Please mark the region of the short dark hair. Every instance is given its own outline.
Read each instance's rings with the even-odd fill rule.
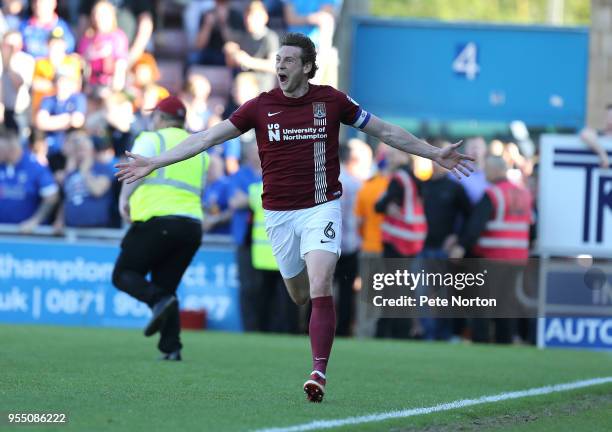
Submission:
[[[185,115],[180,115],[176,116],[172,115],[159,111],[158,112],[159,114],[162,121],[163,121],[171,127],[183,128],[185,123],[186,117]]]
[[[316,55],[317,55],[315,46],[311,39],[302,33],[290,32],[283,36],[280,42],[280,46],[292,46],[301,48],[302,52],[301,57],[302,64],[312,63],[312,67],[308,75],[309,80],[314,77],[318,68],[316,61]]]

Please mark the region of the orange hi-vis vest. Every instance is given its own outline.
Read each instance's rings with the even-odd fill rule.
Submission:
[[[400,169],[391,177],[402,184],[404,192],[404,200],[401,208],[402,218],[397,218],[386,214],[381,226],[383,242],[392,245],[400,254],[408,256],[413,256],[421,251],[427,231],[427,226],[422,203],[417,191],[415,183],[406,171]]]
[[[481,234],[473,251],[475,255],[488,259],[517,260],[523,261],[528,258],[529,250],[529,230],[531,219],[531,205],[532,201],[530,192],[526,189],[513,184],[506,180],[489,187],[486,191],[493,204],[495,217],[487,222],[485,230]]]

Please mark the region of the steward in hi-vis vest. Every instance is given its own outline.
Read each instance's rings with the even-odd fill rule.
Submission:
[[[384,214],[384,219],[381,227],[383,244],[385,249],[385,257],[405,257],[414,256],[421,251],[427,232],[427,225],[421,199],[418,194],[414,179],[409,175],[409,166],[400,166],[392,176],[387,193],[376,205],[376,210]],[[399,212],[390,212],[389,208],[393,203],[399,208]],[[401,195],[401,202],[395,202],[397,195]],[[393,253],[389,253],[390,249]]]
[[[164,360],[181,360],[180,323],[178,301],[175,294],[184,273],[201,244],[203,211],[201,200],[210,157],[205,153],[200,153],[195,156],[170,166],[158,169],[139,181],[123,185],[119,205],[121,214],[126,221],[132,223],[121,244],[121,251],[113,272],[113,285],[152,308],[153,316],[144,331],[146,337],[160,331],[161,336],[158,346]],[[132,152],[153,157],[173,148],[187,137],[188,133],[182,129],[185,119],[186,109],[180,99],[171,96],[159,102],[155,109],[153,120],[156,131],[141,133],[135,141]]]
[[[532,198],[528,189],[510,182],[506,176],[507,168],[502,158],[497,156],[488,156],[485,167],[487,179],[491,184],[487,189],[485,194],[473,211],[463,230],[459,240],[459,247],[463,253],[468,252],[468,255],[481,258],[515,262],[519,264],[524,263],[529,256],[529,230],[532,218]]]
[[[515,185],[506,179],[487,188],[486,193],[493,206],[493,216],[486,224],[473,250],[475,256],[491,259],[522,260],[527,259],[529,251],[529,230],[531,219],[531,195],[527,189]]]
[[[248,192],[249,206],[252,212],[252,233],[251,256],[252,264],[257,274],[255,282],[257,288],[250,293],[243,294],[252,297],[257,296],[257,301],[250,297],[248,303],[254,310],[249,314],[244,316],[248,321],[243,323],[245,328],[254,331],[285,333],[298,333],[299,329],[297,306],[293,303],[285,289],[283,281],[265,226],[265,214],[262,203],[263,182],[259,181],[249,185]]]
[[[507,178],[507,167],[503,158],[498,156],[488,156],[485,163],[486,176],[491,185],[473,210],[460,235],[458,244],[453,246],[449,254],[450,258],[461,258],[465,255],[483,259],[476,262],[470,260],[466,263],[476,265],[475,271],[487,274],[483,288],[489,297],[496,299],[504,316],[521,316],[524,303],[515,293],[524,291],[522,287],[516,286],[523,280],[521,276],[529,254],[529,230],[532,217],[532,198],[530,192],[524,187],[511,183]],[[512,318],[495,319],[476,318],[472,319],[472,341],[480,342],[512,343],[517,333],[517,320]],[[491,341],[491,329],[494,325],[494,337]]]
[[[248,191],[249,206],[253,212],[252,227],[252,238],[251,255],[253,267],[257,270],[269,270],[278,271],[278,266],[274,257],[272,247],[266,232],[265,226],[264,211],[262,204],[263,182],[258,182],[250,185]]]

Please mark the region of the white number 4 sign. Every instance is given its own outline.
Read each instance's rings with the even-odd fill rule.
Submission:
[[[475,42],[469,42],[462,47],[459,47],[459,52],[452,64],[453,71],[458,74],[463,75],[469,80],[474,80],[479,72],[481,67],[478,64],[478,48]]]

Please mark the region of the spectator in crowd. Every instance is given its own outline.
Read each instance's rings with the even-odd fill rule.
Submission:
[[[195,45],[196,51],[190,54],[187,64],[221,65],[225,65],[225,56],[223,52],[223,48],[226,42],[232,40],[232,33],[244,29],[242,14],[234,9],[231,8],[228,0],[215,0],[215,7],[204,15],[201,28],[197,37]]]
[[[6,20],[4,16],[4,14],[0,8],[0,39],[9,29],[9,25]]]
[[[32,118],[35,119],[41,102],[44,97],[53,95],[56,91],[54,79],[57,72],[61,70],[81,80],[81,75],[82,63],[79,55],[75,53],[67,54],[67,45],[62,28],[57,27],[50,35],[48,45],[48,57],[42,58],[36,61],[32,86]]]
[[[508,168],[507,175],[509,180],[518,184],[524,184],[526,179],[531,173],[531,165],[528,159],[522,155],[517,144],[513,142],[502,143],[502,151],[501,155],[506,162]]]
[[[600,131],[587,127],[580,132],[580,136],[582,140],[599,158],[601,168],[606,169],[610,168],[609,157],[606,150],[599,141],[600,138],[612,138],[612,104],[607,104],[605,112],[605,122],[604,129]]]
[[[69,26],[65,21],[56,14],[57,0],[33,0],[32,5],[33,16],[22,23],[20,30],[23,36],[24,44],[24,50],[35,58],[43,58],[48,56],[48,43],[49,37],[54,31],[58,32],[62,32],[67,44],[67,52],[73,52],[75,48],[75,39]]]
[[[462,230],[458,242],[447,246],[450,258],[462,258],[468,256],[487,259],[486,265],[489,269],[489,278],[495,278],[494,291],[495,297],[504,301],[505,307],[511,307],[512,294],[516,292],[516,286],[529,252],[529,230],[532,212],[532,200],[530,192],[525,188],[509,181],[507,177],[508,166],[502,156],[489,155],[485,163],[485,171],[490,185],[485,194],[473,210],[469,219]],[[495,319],[495,343],[511,343],[516,332],[514,319]],[[472,337],[475,342],[489,342],[491,319],[474,319],[472,325]]]
[[[364,182],[356,197],[354,212],[357,219],[357,226],[359,234],[362,240],[359,261],[359,268],[364,270],[365,274],[384,273],[382,236],[381,227],[384,216],[375,210],[375,205],[388,188],[389,180],[389,163],[384,157],[384,152],[388,150],[386,144],[380,142],[377,147],[377,171],[371,178]],[[355,335],[359,337],[373,337],[376,332],[376,325],[380,315],[380,309],[372,306],[370,299],[371,292],[365,286],[361,285],[359,294],[360,298],[357,304]]]
[[[15,133],[10,131],[5,131],[0,134],[0,223],[19,224],[22,232],[29,233],[42,223],[46,222],[58,200],[58,188],[49,169],[41,165],[30,152],[24,149]]]
[[[96,157],[97,162],[108,165],[114,169],[114,165],[119,161],[109,140],[107,139],[100,139],[94,136],[95,137],[90,137],[94,145]]]
[[[504,143],[499,139],[494,139],[489,143],[488,154],[490,155],[503,157],[504,155]]]
[[[116,92],[106,95],[98,91],[87,97],[87,106],[88,113],[85,124],[85,128],[89,135],[93,137],[94,142],[108,142],[112,148],[114,153],[118,157],[123,157],[125,151],[131,148],[133,138],[131,130],[133,124],[135,120],[132,103],[124,92]]]
[[[318,51],[329,49],[332,45],[332,41],[335,28],[335,16],[337,11],[341,5],[341,0],[284,0],[284,16],[290,32],[297,32],[305,34],[314,42]]]
[[[418,193],[416,180],[412,171],[410,155],[393,148],[388,153],[391,164],[396,167],[392,175],[389,187],[385,193],[377,203],[375,207],[378,212],[384,214],[385,218],[382,225],[384,254],[385,258],[398,258],[415,256],[421,251],[427,230],[422,203]],[[409,235],[400,235],[404,231]],[[392,228],[397,225],[397,229]]]
[[[253,142],[244,147],[245,155],[244,162],[236,173],[229,177],[230,185],[230,196],[229,205],[232,210],[231,229],[232,238],[237,247],[236,252],[236,261],[238,268],[238,275],[240,286],[240,306],[243,325],[245,329],[257,328],[257,289],[251,257],[251,225],[248,196],[248,190],[250,185],[261,181],[261,166],[258,154],[257,144]]]
[[[123,30],[117,27],[117,18],[115,6],[109,0],[100,0],[94,6],[91,13],[91,25],[79,42],[78,50],[87,65],[88,83],[92,90],[98,87],[107,87],[114,91],[121,91],[125,86],[128,67],[128,40]]]
[[[132,67],[130,77],[130,86],[128,92],[133,101],[135,115],[134,122],[131,127],[131,132],[133,136],[137,136],[144,131],[150,131],[154,129],[153,125],[152,110],[159,102],[169,96],[169,91],[164,87],[156,83],[161,77],[155,58],[150,53],[144,53]]]
[[[207,150],[208,155],[215,155],[219,157],[223,160],[225,173],[231,175],[237,172],[240,167],[239,163],[241,154],[241,142],[239,138],[232,138],[221,145],[213,147]],[[211,127],[221,122],[222,120],[219,116],[213,115],[209,120],[208,127]]]
[[[87,96],[87,116],[86,116],[84,128],[94,141],[101,139],[107,136],[107,131],[108,123],[106,119],[105,102],[99,92],[95,92]]]
[[[110,226],[111,201],[113,197],[111,187],[114,180],[114,172],[111,166],[97,161],[93,142],[84,131],[78,131],[71,134],[67,139],[72,142],[70,146],[73,150],[73,161],[69,162],[70,170],[67,174],[63,185],[64,197],[63,209],[59,212],[63,215],[62,221],[69,227],[106,227]]]
[[[285,33],[287,30],[287,25],[285,21],[284,12],[284,0],[263,0],[266,10],[270,18],[269,26],[276,31],[280,33]]]
[[[107,0],[115,6],[117,18],[116,19],[118,28],[121,29],[127,38],[129,47],[127,57],[129,65],[135,63],[142,55],[150,44],[154,28],[155,2],[147,0]],[[79,34],[83,35],[91,25],[90,17],[93,20],[92,11],[99,1],[97,0],[82,0],[79,12]]]
[[[252,72],[242,72],[236,76],[232,86],[232,99],[228,104],[223,114],[223,118],[228,118],[239,106],[260,94],[256,77]],[[216,146],[208,150],[212,154],[218,154],[225,160],[226,172],[229,174],[235,173],[239,166],[241,142],[243,147],[249,143],[255,142],[254,133],[247,133],[239,138],[235,138],[226,142],[221,146]],[[222,120],[217,116],[212,116],[209,122],[208,128]]]
[[[456,181],[464,188],[472,205],[475,205],[482,197],[488,185],[484,169],[484,164],[487,153],[487,145],[483,137],[477,136],[466,139],[465,144],[465,154],[474,158],[473,166],[474,170],[469,177],[462,178],[460,182],[455,176],[449,175],[450,180]]]
[[[43,132],[33,129],[30,135],[29,140],[29,145],[30,151],[35,158],[40,164],[44,166],[48,166],[49,162],[47,156],[48,152],[48,148],[45,135]]]
[[[203,223],[203,230],[208,233],[215,234],[230,234],[230,221],[232,217],[232,212],[229,206],[230,180],[224,173],[224,164],[220,157],[216,155],[211,155],[208,172],[207,184],[204,192],[203,203],[205,216]]]
[[[62,149],[66,138],[66,134],[69,130],[82,128],[85,123],[85,117],[87,106],[85,95],[80,92],[80,74],[76,75],[74,70],[65,69],[57,72],[54,77],[55,85],[57,92],[55,95],[46,97],[42,100],[40,108],[36,116],[36,127],[40,130],[46,133],[49,156],[59,153]]]
[[[444,249],[444,244],[453,233],[458,217],[467,220],[471,211],[471,204],[466,192],[458,182],[451,180],[451,176],[446,169],[437,164],[433,164],[433,173],[431,178],[424,182],[420,181],[416,182],[418,192],[422,199],[424,207],[424,212],[428,227],[423,248],[418,255],[425,259],[447,259],[447,254]],[[440,149],[451,144],[442,140],[434,140],[432,144]]]
[[[159,88],[154,84],[146,86],[142,91],[139,108],[134,113],[134,119],[130,129],[131,136],[136,136],[144,131],[150,131],[154,130],[153,122],[152,107],[155,107],[160,100],[160,93]]]
[[[414,258],[422,249],[427,229],[422,202],[418,194],[416,182],[411,166],[411,156],[394,148],[389,151],[389,160],[396,168],[393,173],[387,191],[378,201],[375,206],[377,212],[384,214],[384,219],[381,227],[383,239],[383,258]],[[411,319],[387,318],[380,318],[377,324],[376,337],[408,338],[411,336],[412,323]]]
[[[107,131],[113,146],[116,156],[123,157],[125,151],[131,149],[133,138],[131,131],[132,125],[135,120],[132,103],[124,92],[115,92],[103,99],[104,105],[104,113],[107,126]]]
[[[182,16],[183,28],[186,38],[189,51],[190,52],[194,51],[197,38],[201,25],[203,15],[211,10],[215,7],[215,0],[190,0],[184,7]]]
[[[459,183],[464,189],[470,201],[472,208],[480,201],[489,185],[484,169],[486,159],[488,151],[485,139],[481,136],[475,136],[466,139],[464,149],[466,154],[474,158],[472,165],[474,170],[469,177],[465,177],[460,181],[454,176],[449,174],[448,178]],[[462,333],[468,325],[467,320],[459,318],[453,319],[453,329],[454,337]],[[455,231],[458,232],[467,221],[461,218],[456,223]],[[447,240],[447,244],[453,244],[457,239],[456,235],[451,235]]]
[[[284,4],[285,19],[289,27],[289,31],[305,33],[315,44],[320,66],[317,70],[312,82],[315,84],[324,85],[338,86],[338,73],[339,59],[337,49],[333,47],[333,38],[336,24],[335,17],[341,6],[342,0],[283,0]]]
[[[208,127],[209,121],[214,114],[212,107],[210,107],[208,99],[210,95],[211,89],[210,82],[204,75],[196,73],[190,73],[186,81],[183,96],[183,100],[187,108],[186,128],[189,132],[193,133],[201,131]]]
[[[338,294],[336,302],[337,312],[337,319],[336,334],[340,336],[350,336],[352,332],[351,328],[354,316],[354,283],[358,273],[358,253],[361,241],[358,230],[358,222],[354,210],[357,195],[367,174],[362,172],[362,166],[370,167],[372,162],[372,152],[370,147],[363,141],[356,139],[352,139],[345,145],[341,146],[339,154],[341,166],[339,178],[343,187],[343,191],[340,201],[342,212],[342,233],[341,254],[336,265],[334,280],[338,288]]]
[[[161,76],[156,60],[150,53],[144,53],[131,67],[129,94],[134,98],[133,103],[135,110],[146,109],[150,110],[158,104],[156,103],[169,96],[169,91],[164,87],[156,83],[160,80]],[[145,93],[148,93],[150,100],[145,103]]]
[[[96,161],[101,164],[108,166],[112,172],[116,172],[115,165],[119,162],[119,158],[115,154],[111,141],[107,136],[102,137],[92,136],[92,141],[94,145]],[[110,222],[108,226],[112,228],[121,228],[123,222],[119,210],[118,205],[121,187],[121,183],[117,181],[112,181],[111,190],[112,196],[110,214]]]
[[[268,91],[274,88],[276,83],[275,56],[279,48],[279,39],[277,34],[267,27],[268,17],[264,4],[258,0],[250,2],[245,11],[244,20],[246,31],[238,32],[232,41],[226,43],[224,49],[227,66],[239,68],[244,71],[251,71],[256,73],[260,90]]]
[[[13,30],[19,30],[24,14],[24,0],[4,0],[2,3],[2,7],[0,11],[0,19],[1,23],[0,34],[0,38],[6,31]]]
[[[417,189],[423,202],[425,218],[427,223],[427,231],[423,248],[418,255],[419,260],[415,264],[415,272],[424,270],[428,273],[439,273],[444,274],[450,271],[447,260],[447,253],[444,248],[446,243],[453,235],[459,219],[466,221],[470,215],[471,204],[463,187],[457,182],[450,179],[450,175],[446,169],[434,163],[432,177],[425,182],[417,181]],[[413,329],[413,334],[417,334],[428,340],[449,340],[452,335],[452,321],[448,319],[437,319],[423,318],[418,321],[423,328]],[[440,149],[451,144],[441,140],[435,140],[433,144]],[[426,289],[419,287],[423,295],[432,295]]]
[[[242,72],[236,76],[232,85],[231,99],[228,103],[223,114],[224,119],[228,118],[237,108],[251,99],[256,97],[260,93],[259,84],[256,75],[251,72]]]
[[[251,235],[252,239],[251,252],[252,264],[256,274],[255,280],[252,286],[254,289],[250,297],[251,312],[256,319],[254,323],[249,323],[249,330],[254,331],[288,333],[297,333],[299,328],[298,321],[298,307],[292,300],[284,285],[283,278],[279,271],[278,265],[273,253],[272,246],[266,232],[264,210],[262,201],[263,181],[250,184],[248,194],[249,206],[252,213],[252,226]],[[255,323],[255,327],[250,326]]]
[[[27,111],[30,105],[31,99],[29,91],[31,86],[35,62],[32,56],[23,51],[23,40],[21,34],[16,31],[9,31],[3,35],[0,53],[2,60],[0,74],[2,79],[0,109],[0,118],[7,129],[17,132],[19,137],[22,142],[26,140],[29,134],[29,124]]]

